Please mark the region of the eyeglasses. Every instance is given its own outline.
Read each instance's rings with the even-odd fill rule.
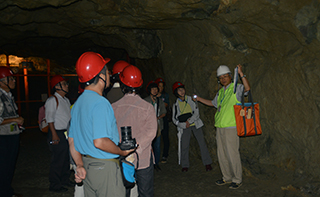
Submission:
[[[66,82],[61,82],[61,85],[64,86],[68,86],[70,84]]]
[[[11,76],[7,77],[10,79],[8,80],[15,81],[16,79],[16,77]]]
[[[229,77],[229,74],[225,74],[227,75],[223,75],[218,78],[220,80],[224,79]]]

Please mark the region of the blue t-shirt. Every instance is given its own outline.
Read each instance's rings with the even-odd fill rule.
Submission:
[[[109,101],[95,92],[90,90],[85,90],[80,96],[75,103],[71,111],[71,120],[69,133],[69,137],[74,138],[74,144],[75,148],[79,153],[101,159],[109,159],[118,157],[119,155],[108,153],[99,149],[94,146],[93,140],[101,138],[108,138],[118,145],[119,141],[119,135],[113,109]]]

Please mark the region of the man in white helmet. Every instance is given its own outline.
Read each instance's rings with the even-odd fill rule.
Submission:
[[[246,78],[242,71],[242,65],[237,65],[238,69],[238,73],[243,84],[238,84],[234,93],[234,83],[232,82],[231,71],[227,66],[223,65],[219,66],[217,70],[217,74],[218,82],[223,86],[218,92],[213,100],[208,100],[197,96],[196,100],[200,102],[209,106],[213,106],[217,108],[217,111],[215,115],[215,126],[217,130],[216,136],[217,144],[217,152],[220,168],[223,176],[221,180],[217,180],[215,183],[220,186],[222,185],[229,184],[229,189],[237,189],[241,186],[242,182],[242,169],[239,148],[240,142],[239,138],[237,134],[236,124],[233,106],[237,103],[240,103],[243,91],[247,93],[250,89],[250,86]]]

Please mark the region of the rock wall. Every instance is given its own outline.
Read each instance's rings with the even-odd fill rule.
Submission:
[[[182,23],[169,30],[158,32],[163,45],[163,51],[160,56],[166,78],[170,85],[179,80],[186,85],[188,95],[194,93],[206,98],[213,98],[219,88],[217,83],[216,74],[217,67],[222,64],[227,65],[233,70],[237,64],[242,64],[252,89],[254,101],[260,103],[261,112],[260,112],[263,135],[256,137],[241,138],[241,153],[244,167],[255,173],[261,173],[260,164],[273,164],[300,174],[308,174],[318,178],[320,170],[318,163],[320,162],[319,127],[320,91],[318,86],[320,73],[319,60],[319,1],[259,1],[239,1],[220,14],[213,18]],[[215,151],[214,109],[200,104],[201,117],[205,123],[205,133],[210,149]]]

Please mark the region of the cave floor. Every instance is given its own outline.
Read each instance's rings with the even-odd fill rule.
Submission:
[[[240,197],[244,196],[248,197],[273,196],[277,197],[284,196],[288,197],[303,196],[312,196],[300,190],[297,181],[293,181],[292,175],[279,169],[275,168],[259,176],[250,176],[244,175],[243,180],[243,184],[239,189],[235,190],[228,189],[228,185],[222,186],[217,186],[214,182],[221,178],[219,167],[215,161],[212,166],[214,170],[206,172],[200,158],[194,159],[191,158],[189,171],[185,173],[181,173],[181,168],[177,163],[177,155],[175,150],[171,148],[169,159],[166,164],[160,164],[161,171],[155,171],[155,179],[154,184],[156,197],[168,196],[173,197],[183,196],[198,197],[206,196],[218,197]],[[27,129],[21,136],[21,142],[20,151],[17,163],[14,179],[12,184],[16,193],[20,193],[27,197],[43,197],[66,196],[73,196],[74,188],[69,188],[69,191],[61,194],[53,193],[48,190],[49,186],[48,175],[49,169],[50,153],[46,143],[46,136],[37,129]]]

